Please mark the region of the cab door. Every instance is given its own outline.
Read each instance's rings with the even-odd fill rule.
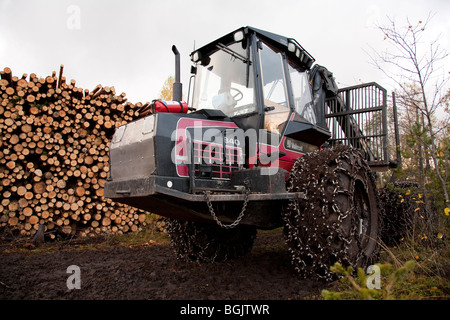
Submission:
[[[263,127],[272,134],[282,135],[284,127],[285,127],[291,112],[288,96],[288,90],[282,53],[279,52],[260,41],[259,50],[259,57],[263,90],[262,90],[264,102],[263,111],[264,109],[264,122]]]

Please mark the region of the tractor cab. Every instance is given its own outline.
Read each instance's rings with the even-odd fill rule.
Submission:
[[[295,40],[250,27],[244,27],[226,35],[192,53],[190,58],[195,64],[195,81],[191,106],[198,111],[218,110],[225,116],[231,118],[241,129],[266,129],[269,135],[279,135],[278,139],[268,139],[280,141],[282,136],[290,137],[312,145],[319,146],[331,136],[324,122],[318,118],[324,114],[321,110],[317,110],[320,106],[314,104],[312,88],[310,84],[309,74],[314,58]]]

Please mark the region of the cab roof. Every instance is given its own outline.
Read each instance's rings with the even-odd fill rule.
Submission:
[[[236,41],[234,36],[243,31],[243,36],[246,37],[250,34],[255,34],[260,39],[279,50],[286,53],[291,60],[295,61],[308,71],[310,69],[315,60],[295,39],[286,37],[263,30],[248,26],[237,29],[198,49],[191,53],[191,57],[192,61],[197,62],[204,56],[208,56],[219,50],[218,44],[227,45]],[[196,52],[197,61],[195,61],[194,56]]]

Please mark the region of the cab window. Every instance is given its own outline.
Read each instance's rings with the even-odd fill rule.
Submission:
[[[259,49],[260,60],[262,73],[263,90],[265,115],[264,128],[273,133],[281,134],[289,116],[290,111],[289,107],[283,63],[283,58],[281,54],[265,44],[263,42]]]

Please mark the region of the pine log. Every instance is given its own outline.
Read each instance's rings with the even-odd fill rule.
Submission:
[[[142,211],[104,199],[103,194],[104,183],[109,173],[109,142],[116,127],[134,119],[138,114],[137,110],[143,106],[140,102],[135,105],[128,103],[124,93],[116,95],[115,88],[98,85],[91,91],[76,87],[76,81],[72,80],[68,84],[63,74],[64,65],[60,65],[59,74],[54,71],[47,77],[37,77],[35,73],[23,74],[21,78],[13,76],[10,68],[4,68],[0,73],[0,159],[0,190],[3,196],[0,206],[1,212],[8,210],[8,215],[0,216],[0,228],[7,227],[17,228],[22,235],[32,235],[42,226],[49,230],[70,234],[78,230],[83,235],[101,232],[124,232],[140,230],[139,224],[145,224],[146,214]],[[49,236],[55,238],[53,233]]]

